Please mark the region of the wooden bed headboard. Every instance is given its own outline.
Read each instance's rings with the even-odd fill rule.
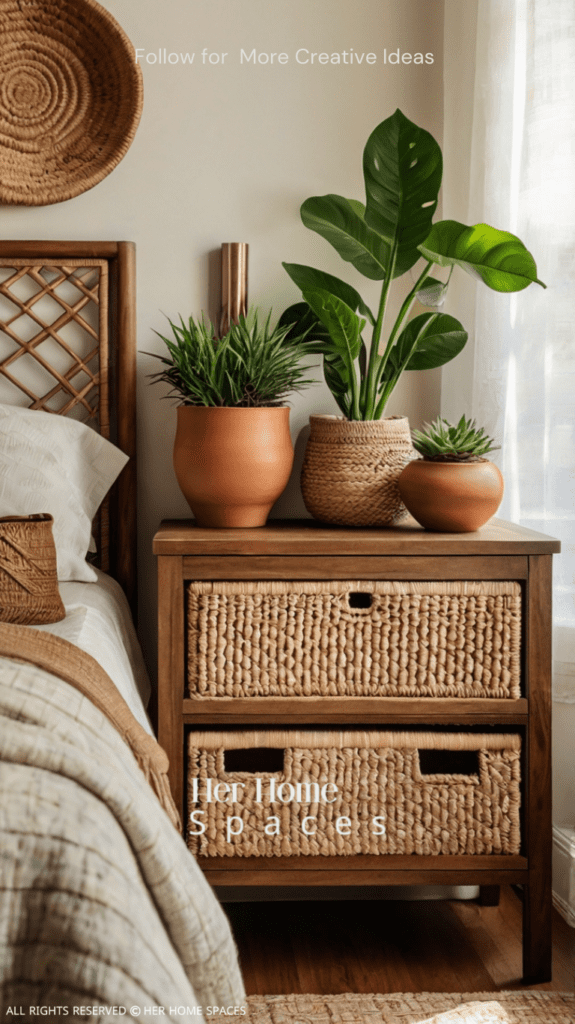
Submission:
[[[103,504],[93,528],[98,549],[96,564],[116,578],[123,586],[134,614],[136,610],[136,377],[135,244],[130,242],[10,241],[0,240],[0,401],[70,416],[90,424],[130,456],[130,460]]]

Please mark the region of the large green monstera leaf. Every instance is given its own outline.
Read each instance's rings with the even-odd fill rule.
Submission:
[[[400,276],[412,267],[420,257],[418,246],[428,236],[437,204],[438,194],[442,178],[442,156],[440,148],[431,135],[408,120],[399,109],[393,116],[382,122],[370,135],[364,151],[363,166],[367,199],[365,213],[365,223],[386,239],[394,256],[392,277]]]

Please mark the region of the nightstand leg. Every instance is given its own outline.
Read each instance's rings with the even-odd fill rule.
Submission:
[[[178,811],[184,821],[183,795],[184,745],[182,710],[184,694],[184,599],[181,556],[159,556],[158,561],[159,622],[158,629],[158,740],[169,758],[169,779],[173,797]]]
[[[552,909],[551,876],[552,827],[551,814],[551,627],[552,579],[551,555],[530,555],[529,560],[527,623],[527,695],[529,702],[529,724],[526,737],[524,795],[525,793],[526,850],[529,868],[529,882],[524,888],[523,924],[523,982],[528,983],[542,983],[552,980],[552,948],[551,915]]]
[[[552,980],[552,917],[551,880],[550,875],[544,878],[540,872],[532,872],[530,876],[530,883],[524,887],[523,922],[523,983],[528,984],[541,984]]]
[[[500,885],[480,885],[479,899],[478,901],[481,906],[489,906],[494,907],[499,906],[500,900]]]

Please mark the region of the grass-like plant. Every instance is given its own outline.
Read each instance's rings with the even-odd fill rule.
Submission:
[[[453,425],[440,416],[431,424],[426,424],[423,431],[412,431],[413,448],[428,461],[457,462],[479,462],[490,452],[499,448],[482,428],[477,429],[475,420],[468,419],[463,415],[457,424]]]
[[[309,354],[297,337],[294,344],[285,345],[285,338],[292,325],[271,326],[271,310],[262,324],[258,310],[251,310],[247,317],[241,316],[222,338],[217,338],[213,323],[202,314],[200,319],[189,318],[187,324],[180,315],[180,324],[169,321],[173,337],[167,337],[156,332],[168,348],[168,356],[148,352],[164,364],[163,370],[151,375],[153,381],[168,383],[183,405],[234,407],[274,407],[284,405],[288,395],[316,382],[304,378],[305,369],[300,366],[301,359]]]
[[[456,265],[498,292],[517,292],[538,281],[535,260],[517,236],[482,223],[469,226],[450,220],[432,223],[442,178],[442,151],[431,134],[414,124],[399,109],[375,128],[365,145],[363,157],[366,202],[331,194],[311,197],[300,206],[303,225],[323,236],[345,261],[370,280],[382,282],[378,308],[372,312],[354,286],[326,272],[295,263],[282,264],[305,300],[287,309],[279,323],[295,323],[294,336],[307,329],[305,344],[308,350],[323,354],[325,380],[344,416],[350,420],[378,420],[383,414],[387,403],[403,372],[439,367],[458,355],[467,341],[467,333],[458,320],[437,310],[421,313],[409,320],[416,298],[423,306],[440,307],[449,284],[431,276],[434,266],[449,268],[449,277]],[[424,265],[411,285],[385,341],[384,328],[391,283],[411,270],[423,256]],[[364,341],[363,330],[371,331],[371,340]]]

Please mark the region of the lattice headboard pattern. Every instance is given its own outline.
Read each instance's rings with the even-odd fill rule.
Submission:
[[[98,551],[97,564],[119,578],[133,601],[135,597],[135,318],[134,246],[130,243],[44,243],[0,242],[0,397],[3,401],[81,419],[133,456],[114,492],[104,501],[94,527]],[[131,533],[122,528],[122,523],[130,527]]]
[[[12,386],[25,394],[31,407],[68,415],[75,405],[84,420],[95,419],[102,434],[109,438],[109,418],[107,384],[108,335],[108,265],[106,260],[71,260],[59,265],[30,265],[29,261],[0,259],[0,328],[2,332],[2,349],[0,353],[0,372]]]

